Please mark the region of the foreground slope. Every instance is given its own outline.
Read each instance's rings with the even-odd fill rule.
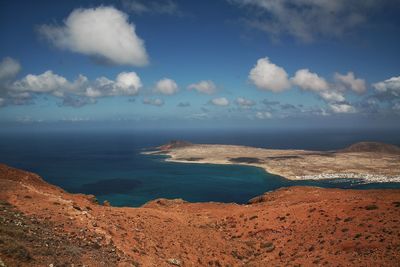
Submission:
[[[400,190],[374,190],[362,191],[296,187],[286,188],[252,199],[249,205],[214,203],[188,203],[181,200],[158,199],[138,208],[121,208],[98,205],[92,196],[68,193],[57,187],[48,184],[34,174],[0,165],[0,197],[1,203],[0,258],[7,265],[43,266],[69,264],[82,264],[93,266],[226,266],[314,265],[321,264],[331,266],[396,266],[400,260]]]

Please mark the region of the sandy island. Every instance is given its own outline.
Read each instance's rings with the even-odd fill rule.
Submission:
[[[154,151],[144,153],[153,154],[164,154],[169,156],[168,161],[186,163],[238,164],[249,165],[262,168],[269,173],[277,175],[293,180],[299,180],[343,178],[358,178],[363,179],[367,182],[400,182],[400,150],[397,146],[373,142],[361,142],[344,149],[335,151],[315,151],[284,149],[269,149],[232,145],[193,144],[182,141],[174,141],[163,146],[159,147]]]

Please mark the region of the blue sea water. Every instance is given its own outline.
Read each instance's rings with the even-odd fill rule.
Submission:
[[[260,168],[236,165],[188,164],[165,162],[163,156],[152,156],[140,154],[143,150],[163,144],[173,139],[182,139],[197,143],[216,143],[248,145],[258,147],[330,150],[344,147],[358,141],[372,140],[400,144],[399,134],[374,131],[355,132],[351,131],[314,130],[292,131],[243,131],[189,130],[185,131],[171,130],[165,131],[145,130],[141,131],[129,130],[71,130],[67,131],[0,132],[0,162],[19,168],[37,173],[50,183],[57,185],[70,192],[93,194],[101,201],[108,200],[115,206],[138,206],[157,198],[180,198],[193,202],[211,201],[245,203],[252,197],[281,187],[297,185],[310,185],[324,187],[353,188],[400,188],[400,183],[388,183],[362,184],[354,180],[308,181],[291,181],[281,177],[267,173]]]

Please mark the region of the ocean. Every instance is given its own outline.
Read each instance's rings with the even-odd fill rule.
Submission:
[[[368,189],[373,188],[400,188],[400,183],[379,183],[363,184],[356,180],[300,181],[292,181],[270,174],[259,168],[239,165],[188,164],[165,162],[163,156],[154,156],[140,154],[144,150],[161,145],[175,139],[184,140],[196,143],[235,144],[271,148],[291,148],[298,149],[331,150],[345,147],[359,141],[380,141],[400,145],[400,134],[375,130],[352,131],[348,130],[259,130],[255,131],[233,130],[149,130],[75,130],[33,131],[0,132],[0,162],[39,174],[48,182],[57,185],[69,192],[76,193],[94,194],[100,202],[107,200],[114,206],[138,206],[157,198],[179,198],[193,202],[204,202],[209,201],[246,203],[249,199],[265,192],[288,186],[303,185],[338,188]]]

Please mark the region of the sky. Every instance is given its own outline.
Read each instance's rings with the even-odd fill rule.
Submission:
[[[162,0],[74,1],[14,1],[0,1],[0,31],[2,38],[0,45],[0,124],[5,128],[12,124],[74,123],[118,123],[138,127],[241,127],[245,128],[270,127],[364,127],[369,128],[400,127],[400,2],[395,0],[300,0],[230,0],[196,1]]]

